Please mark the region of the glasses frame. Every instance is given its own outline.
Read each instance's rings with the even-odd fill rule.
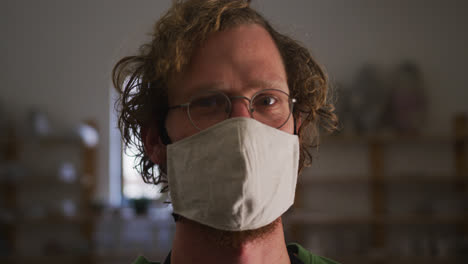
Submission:
[[[241,95],[235,96],[228,96],[221,91],[217,90],[210,90],[203,92],[206,93],[215,93],[222,94],[227,100],[228,104],[229,114],[228,119],[231,115],[232,111],[232,99],[244,99],[249,102],[248,106],[248,110],[250,117],[256,119],[253,117],[253,113],[255,110],[252,106],[252,102],[255,98],[257,96],[262,93],[266,91],[275,91],[280,92],[288,96],[289,106],[289,114],[286,120],[280,126],[275,128],[279,129],[285,125],[289,120],[293,112],[294,104],[298,101],[294,98],[292,98],[289,94],[281,90],[277,89],[264,89],[257,92],[250,98]],[[194,99],[198,98],[198,96],[203,93],[199,93],[190,98],[188,102],[181,104],[167,107],[169,111],[170,110],[180,108],[186,108],[186,112],[192,125],[200,131],[204,129],[199,128],[192,119],[190,112],[190,105]]]

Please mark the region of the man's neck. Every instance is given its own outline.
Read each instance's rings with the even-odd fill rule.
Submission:
[[[273,263],[278,264],[290,264],[290,260],[288,254],[284,238],[283,226],[280,220],[273,227],[270,231],[254,239],[248,239],[244,241],[238,241],[238,245],[234,246],[229,246],[222,243],[218,243],[211,237],[213,232],[208,232],[206,227],[192,221],[184,219],[183,221],[178,221],[176,225],[176,229],[171,256],[171,264],[201,263],[206,264],[222,263],[231,264],[248,264],[252,263],[259,264]]]

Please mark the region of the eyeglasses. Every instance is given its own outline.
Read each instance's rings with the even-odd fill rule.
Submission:
[[[281,128],[289,119],[293,110],[293,106],[297,99],[292,98],[284,91],[276,89],[265,89],[255,93],[250,99],[244,96],[228,96],[220,91],[205,91],[192,97],[189,102],[182,104],[168,107],[169,109],[182,108],[186,108],[188,116],[193,126],[199,130],[203,130],[211,126],[227,119],[231,116],[232,104],[232,99],[244,99],[249,102],[248,109],[251,117],[258,121],[275,128]]]

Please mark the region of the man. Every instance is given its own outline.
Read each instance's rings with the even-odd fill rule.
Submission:
[[[174,2],[173,6],[156,24],[151,42],[142,46],[138,55],[122,58],[114,68],[113,78],[116,88],[121,91],[119,124],[126,144],[134,144],[139,147],[143,180],[155,184],[166,184],[164,191],[169,191],[176,221],[176,232],[171,252],[164,263],[335,263],[324,258],[313,255],[298,245],[285,245],[281,216],[293,203],[297,174],[312,161],[309,149],[317,140],[319,124],[329,130],[335,129],[336,120],[332,105],[327,102],[328,83],[325,75],[306,49],[273,29],[265,19],[250,7],[247,1],[233,0],[190,1]],[[141,256],[135,263],[150,263]]]

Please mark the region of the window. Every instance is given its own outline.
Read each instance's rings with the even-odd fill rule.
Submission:
[[[133,199],[139,199],[144,198],[153,200],[158,199],[164,199],[163,195],[160,192],[161,187],[145,183],[142,178],[140,173],[135,168],[138,164],[138,160],[136,157],[137,149],[133,146],[125,148],[122,143],[120,131],[117,126],[118,118],[118,113],[116,112],[115,103],[118,98],[118,93],[111,85],[110,90],[110,134],[110,143],[109,153],[110,159],[109,164],[110,176],[109,187],[111,204],[116,205],[120,205],[122,201]]]
[[[139,199],[143,198],[155,200],[161,198],[162,194],[160,192],[160,186],[145,183],[142,178],[140,173],[135,168],[138,164],[138,159],[135,157],[137,152],[136,148],[132,146],[122,151],[122,186],[123,194],[124,198],[129,199]],[[157,172],[156,168],[154,171]]]

